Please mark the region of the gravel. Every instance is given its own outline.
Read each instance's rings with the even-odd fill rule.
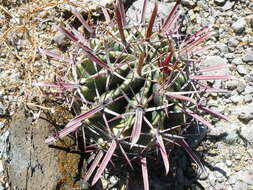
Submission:
[[[221,189],[230,190],[249,190],[253,189],[253,151],[252,147],[253,141],[253,52],[253,39],[252,35],[253,23],[253,15],[252,17],[253,3],[251,0],[242,0],[238,1],[224,0],[216,0],[212,1],[202,0],[183,0],[187,19],[190,24],[185,30],[192,32],[206,25],[213,25],[214,36],[210,38],[209,45],[215,44],[214,48],[209,50],[202,63],[203,67],[223,64],[230,67],[216,71],[211,71],[203,74],[210,75],[233,75],[238,80],[218,81],[208,81],[216,88],[224,88],[229,90],[230,92],[226,94],[212,94],[206,98],[208,102],[214,105],[212,108],[222,113],[228,117],[229,121],[222,120],[218,121],[212,120],[214,127],[202,133],[204,134],[198,142],[192,141],[192,145],[197,147],[197,151],[203,156],[204,162],[208,177],[198,178],[198,182],[204,189],[213,190]],[[0,89],[0,114],[5,114],[9,111],[14,113],[16,109],[12,108],[10,103],[6,105],[9,100],[13,102],[19,100],[15,97],[28,93],[24,90],[17,93],[16,89],[24,84],[20,82],[24,74],[22,71],[23,67],[17,68],[21,64],[15,56],[9,56],[8,51],[0,51],[0,65],[3,63],[10,63],[16,65],[11,68],[0,66],[0,79],[9,79],[0,83],[3,84],[9,84],[8,81],[14,81],[12,85],[7,85],[6,89]],[[1,131],[0,138],[0,179],[5,179],[2,175],[3,171],[1,164],[8,159],[10,134],[8,128],[8,123],[4,120],[0,120],[0,127]],[[65,49],[60,46],[67,42],[62,35],[55,33],[43,41],[47,47],[51,47],[53,38],[53,45],[57,45],[61,49]],[[59,15],[52,15],[52,8],[50,12],[44,13],[44,17],[48,17],[49,20],[41,25],[46,32],[39,37],[47,37],[52,24],[58,19]],[[177,171],[183,184],[190,183],[189,176],[185,176],[187,165],[185,159],[187,158],[182,158],[180,162],[181,166]],[[5,27],[0,28],[1,32],[8,28],[15,20],[0,14],[0,25]],[[48,64],[43,62],[43,64],[39,63],[39,68],[35,70],[36,74],[30,76],[39,76],[43,78],[48,70],[46,66]],[[162,15],[165,15],[170,10],[171,0],[166,3],[159,3],[159,8],[162,9]],[[19,49],[18,52],[19,57],[24,49],[24,41],[17,41],[13,36],[12,43],[17,45]],[[7,3],[1,4],[0,0],[1,5],[14,8],[20,5],[17,3]],[[0,181],[0,189],[8,190],[8,183]],[[151,11],[153,6],[149,6],[148,15]],[[13,11],[11,15],[16,15]]]

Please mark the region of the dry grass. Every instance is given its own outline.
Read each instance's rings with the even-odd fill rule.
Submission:
[[[62,65],[65,70],[66,66],[65,63],[57,62],[53,63],[40,55],[38,52],[38,48],[51,49],[58,49],[52,42],[53,37],[56,32],[53,26],[63,22],[62,14],[66,10],[65,3],[71,4],[77,7],[86,8],[87,10],[87,2],[83,1],[55,0],[33,0],[28,3],[24,4],[12,8],[8,8],[0,5],[0,27],[0,40],[0,100],[6,106],[7,106],[11,116],[14,113],[18,106],[24,105],[53,111],[53,106],[51,107],[43,104],[44,100],[42,94],[41,89],[33,87],[33,83],[39,81],[50,81],[57,80],[57,76],[62,76],[65,71],[57,69],[54,65]]]

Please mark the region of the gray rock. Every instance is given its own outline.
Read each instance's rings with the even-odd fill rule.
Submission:
[[[223,58],[222,58],[219,56],[207,56],[207,58],[203,61],[202,65],[204,66],[202,67],[206,67],[218,65],[227,65],[227,60]],[[229,69],[227,66],[226,68],[218,70],[206,72],[206,75],[224,75],[229,74]]]
[[[197,1],[197,5],[198,7],[204,9],[202,10],[208,11],[209,9],[208,3],[207,3],[203,1]]]
[[[244,101],[245,103],[249,103],[252,102],[253,98],[252,95],[248,94],[244,96]]]
[[[230,60],[231,60],[236,56],[232,53],[228,53],[224,55],[226,56],[225,57]]]
[[[231,174],[231,169],[227,167],[228,166],[224,163],[217,163],[215,166],[215,168],[217,168],[215,172],[214,173],[215,176],[219,178],[226,178],[230,176]]]
[[[239,114],[238,119],[240,119],[242,121],[247,123],[248,122],[253,119],[253,110],[249,111],[250,110],[246,111],[243,111]]]
[[[248,74],[248,69],[244,66],[246,65],[238,65],[237,67],[237,71],[240,75],[244,75]]]
[[[253,2],[251,2],[250,4],[249,2],[248,8],[252,10],[253,12]]]
[[[1,146],[0,153],[0,158],[6,160],[8,157],[10,145],[9,144],[9,134],[10,134],[8,130],[7,130],[3,132],[1,132],[0,139],[0,148]]]
[[[236,173],[232,174],[228,179],[228,183],[231,185],[233,185],[237,183],[238,181],[238,174]]]
[[[253,185],[253,170],[251,169],[250,169],[246,171],[240,171],[240,176],[239,174],[241,181],[242,181],[248,184],[249,185]]]
[[[245,90],[246,86],[244,82],[240,81],[237,83],[237,92],[240,93],[241,93]]]
[[[226,82],[226,86],[228,90],[233,90],[237,88],[238,82],[235,80],[231,80]]]
[[[221,140],[227,144],[233,145],[232,144],[236,143],[236,142],[239,138],[237,130],[238,132],[240,128],[237,124],[235,124],[228,122],[223,121],[219,121],[219,122],[215,124],[215,128],[216,128],[218,133],[223,134],[221,133],[225,133],[227,135]],[[218,135],[217,133],[216,135]]]
[[[249,148],[247,151],[252,158],[253,158],[253,148]]]
[[[53,38],[53,43],[54,41],[61,50],[65,50],[69,43],[69,40],[68,42],[67,38],[62,32],[58,31],[58,33],[57,31]]]
[[[242,156],[241,154],[237,153],[235,156],[235,160],[241,160]]]
[[[236,34],[240,34],[245,30],[246,22],[244,18],[241,18],[239,19],[235,22],[232,24],[232,27],[234,31]]]
[[[232,1],[226,1],[225,5],[222,7],[222,11],[228,11],[229,10],[234,6],[235,2],[234,1],[230,2]]]
[[[242,64],[243,63],[242,58],[238,57],[235,57],[232,61],[231,63],[237,65]]]
[[[74,183],[74,176],[77,176],[78,174],[77,164],[80,157],[73,154],[72,155],[68,154],[64,151],[62,152],[56,149],[51,148],[45,145],[45,138],[50,132],[50,125],[45,121],[39,119],[35,126],[31,127],[32,118],[26,116],[24,111],[17,110],[17,112],[13,118],[9,128],[10,134],[9,138],[10,144],[10,151],[7,166],[7,170],[9,178],[11,182],[11,189],[31,189],[35,190],[44,189],[56,189],[59,180],[64,178],[67,179],[64,183],[68,186],[69,185]],[[72,142],[65,138],[63,146],[67,147],[74,142]],[[69,177],[68,179],[64,177],[65,176],[64,172],[68,173]],[[61,167],[65,164],[68,164],[68,167]],[[72,180],[70,183],[66,182],[68,180]],[[67,159],[69,163],[65,163]],[[76,189],[80,189],[78,185]]]
[[[0,101],[0,115],[5,115],[6,113],[6,108]]]
[[[226,165],[229,167],[233,166],[232,165],[232,161],[230,160],[226,160]]]
[[[248,142],[252,144],[253,142],[253,134],[252,136],[253,132],[253,126],[252,125],[250,126],[245,126],[241,128],[241,134]]]
[[[0,160],[0,175],[4,170],[3,160]]]
[[[231,97],[230,96],[230,100],[235,104],[238,104],[242,99],[240,96],[236,95]]]
[[[218,89],[222,87],[222,81],[220,80],[215,80],[213,86],[213,87]],[[216,93],[212,93],[212,96],[217,97],[218,94]]]
[[[1,184],[0,185],[0,190],[5,190],[4,186]]]
[[[247,85],[243,94],[246,94],[244,95],[249,94],[253,94],[253,86],[251,86]]]
[[[239,41],[233,38],[228,41],[228,46],[231,47],[237,47],[239,43]]]
[[[4,122],[0,122],[0,132],[2,130],[4,126]]]
[[[249,21],[251,27],[253,28],[253,17],[251,17]]]
[[[214,177],[213,171],[212,174],[211,172],[209,176],[208,176],[210,184],[211,184],[211,186],[215,187],[216,185],[216,183],[217,179],[215,175]]]
[[[233,190],[247,190],[248,189],[248,185],[245,183],[241,181],[236,180],[236,182],[233,188]]]
[[[218,43],[217,46],[218,49],[223,53],[228,53],[229,52],[228,47],[226,44],[222,43]]]
[[[143,0],[136,0],[128,10],[126,14],[129,20],[130,25],[135,24],[136,24],[136,11],[141,11],[143,6]],[[158,17],[162,18],[167,17],[171,9],[174,4],[175,3],[168,3],[158,1]],[[149,20],[154,6],[154,0],[150,0],[152,1],[147,1],[147,7],[145,15],[145,19],[148,20]]]
[[[247,63],[251,62],[252,64],[253,62],[253,50],[252,49],[248,49],[247,48],[246,53],[242,60]]]

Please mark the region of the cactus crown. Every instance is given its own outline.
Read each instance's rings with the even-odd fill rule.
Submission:
[[[79,50],[69,58],[46,50],[39,50],[44,54],[56,59],[69,62],[72,67],[72,76],[75,82],[41,82],[36,84],[40,86],[49,86],[75,89],[82,102],[82,112],[74,118],[61,130],[56,134],[50,136],[46,139],[46,143],[52,143],[74,131],[78,130],[82,125],[87,145],[86,150],[92,149],[96,156],[85,177],[86,182],[95,172],[92,185],[98,181],[108,164],[114,157],[124,159],[129,167],[133,169],[132,162],[139,160],[142,170],[145,189],[148,189],[147,161],[154,150],[158,150],[164,165],[165,173],[168,174],[170,166],[168,155],[174,145],[183,147],[190,155],[193,160],[203,169],[203,165],[187,144],[185,133],[186,129],[194,123],[199,122],[207,126],[211,126],[199,113],[203,111],[225,119],[223,115],[211,110],[201,103],[201,99],[204,93],[220,91],[216,89],[210,88],[200,81],[205,80],[226,79],[230,76],[204,76],[202,72],[221,68],[216,66],[212,68],[199,68],[196,55],[209,47],[201,47],[202,42],[210,36],[210,29],[206,27],[187,37],[182,37],[178,31],[181,25],[177,22],[180,15],[180,1],[178,0],[167,17],[156,23],[158,6],[155,2],[149,22],[145,21],[146,0],[143,1],[143,9],[137,17],[137,23],[130,25],[125,15],[124,6],[121,0],[118,0],[115,6],[114,19],[111,19],[106,9],[102,8],[106,20],[95,27],[87,23],[75,7],[71,7],[71,11],[80,21],[88,34],[88,38],[69,25],[65,28],[61,26],[57,28],[78,46]],[[75,56],[81,54],[86,55],[82,58]]]

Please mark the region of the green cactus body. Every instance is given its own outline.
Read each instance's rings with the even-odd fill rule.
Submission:
[[[176,2],[174,7],[163,23],[154,24],[157,14],[157,4],[156,2],[148,24],[144,22],[131,27],[124,23],[124,15],[123,2],[119,0],[115,10],[115,20],[110,20],[106,23],[102,23],[95,30],[86,24],[79,13],[74,9],[73,13],[77,16],[84,26],[93,36],[84,43],[79,34],[72,31],[72,33],[63,28],[59,29],[78,45],[85,55],[76,66],[76,73],[79,84],[79,95],[83,101],[82,113],[70,121],[58,134],[48,137],[45,143],[51,143],[79,128],[82,124],[89,139],[89,143],[97,144],[97,160],[101,159],[101,151],[106,153],[93,180],[92,184],[96,183],[109,161],[113,157],[113,153],[117,151],[117,157],[125,158],[132,168],[129,160],[138,158],[146,163],[147,154],[159,148],[167,174],[169,170],[168,156],[165,150],[171,150],[170,144],[183,146],[198,165],[202,166],[185,141],[182,128],[186,127],[187,116],[199,121],[207,126],[211,126],[205,119],[197,114],[199,109],[220,117],[225,118],[222,114],[213,111],[204,106],[200,105],[200,85],[196,80],[218,79],[229,78],[229,76],[197,76],[198,72],[191,62],[180,60],[180,57],[190,57],[200,50],[197,46],[209,36],[209,28],[205,27],[186,39],[178,39],[176,21],[179,16],[179,10],[180,0]],[[49,52],[44,52],[48,55],[59,59],[59,56]],[[59,87],[73,85],[59,83]],[[86,181],[91,176],[86,176]],[[146,178],[143,183],[148,183]],[[54,82],[51,86],[57,86]]]
[[[125,29],[125,36],[128,43],[128,49],[119,41],[114,40],[120,38],[117,27],[108,26],[108,30],[113,36],[98,33],[95,39],[90,39],[90,47],[96,54],[99,58],[111,66],[113,69],[104,75],[88,81],[86,79],[102,69],[100,68],[95,68],[93,62],[86,59],[80,64],[78,66],[79,71],[78,76],[81,81],[85,81],[82,88],[82,92],[85,98],[90,101],[99,103],[108,99],[115,99],[121,96],[127,96],[129,100],[123,98],[108,105],[107,108],[119,114],[134,112],[137,106],[141,106],[144,111],[149,108],[163,106],[171,102],[163,96],[162,91],[169,92],[180,91],[182,86],[185,84],[188,79],[183,76],[182,71],[172,71],[172,77],[178,76],[177,78],[169,88],[163,89],[163,83],[162,79],[166,79],[169,75],[160,71],[158,63],[159,61],[163,61],[165,56],[170,53],[168,50],[168,43],[166,43],[166,39],[161,40],[159,34],[154,34],[151,39],[145,41],[145,27],[140,26],[134,31],[131,29]],[[159,110],[155,110],[149,113],[143,113],[150,122],[154,128],[165,129],[175,126],[169,117],[175,117],[172,115],[168,117],[164,109]],[[136,118],[134,114],[132,114],[118,120],[110,123],[110,127],[114,134],[114,135],[121,134],[121,137],[131,136],[132,129]],[[145,57],[144,63],[141,68],[142,77],[137,73],[137,69],[139,62],[139,55],[144,53]],[[142,133],[147,133],[151,130],[143,121]],[[99,117],[96,115],[92,121],[102,121],[102,117],[99,113]],[[176,122],[177,125],[183,122],[181,114],[175,114],[176,118],[180,118],[180,122]],[[100,97],[96,97],[96,90],[100,92]],[[105,88],[107,79],[109,83],[108,89]],[[173,105],[167,109],[173,111]],[[107,118],[113,118],[109,114]],[[174,57],[171,61],[175,61]],[[142,142],[141,138],[138,142]],[[122,77],[120,79],[118,75]]]

